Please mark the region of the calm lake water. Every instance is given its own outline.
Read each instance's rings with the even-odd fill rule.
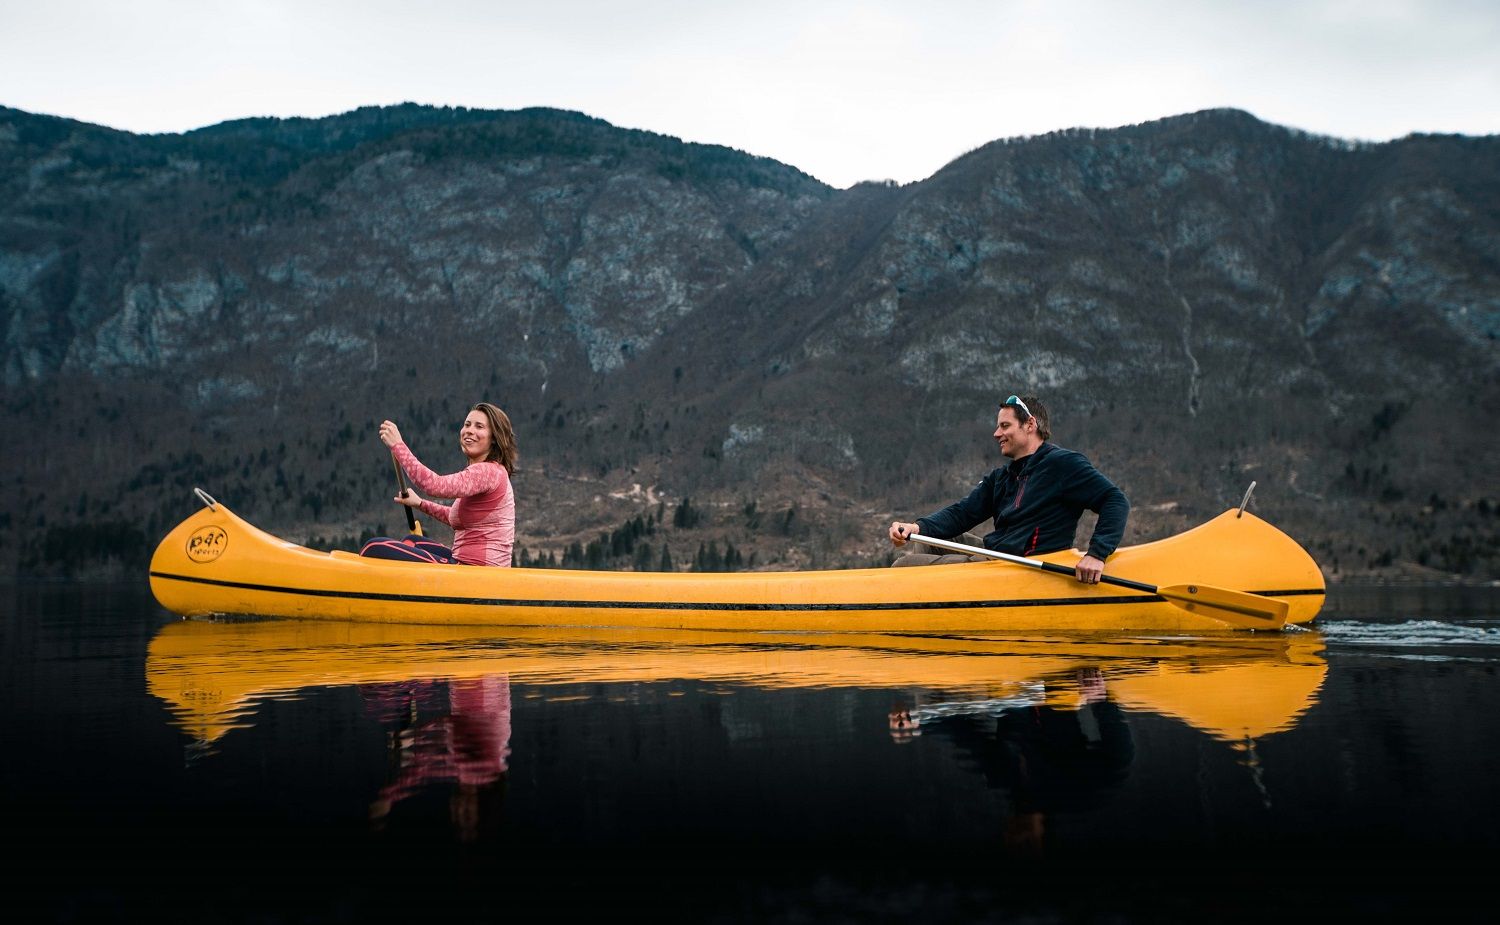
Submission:
[[[5,823],[10,921],[358,922],[375,920],[574,921],[614,918],[705,922],[1258,921],[1301,918],[1488,920],[1490,875],[1500,854],[1500,589],[1335,589],[1315,632],[1194,637],[787,636],[371,627],[273,621],[181,622],[159,608],[142,585],[0,584]]]

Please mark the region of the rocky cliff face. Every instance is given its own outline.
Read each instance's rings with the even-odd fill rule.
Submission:
[[[986,145],[918,184],[831,190],[786,165],[546,110],[505,113],[404,106],[317,120],[249,120],[177,136],[136,136],[0,108],[0,307],[6,426],[21,448],[0,523],[10,528],[4,554],[27,569],[82,564],[138,539],[141,549],[192,506],[186,488],[201,483],[266,528],[328,540],[397,525],[373,424],[388,416],[439,466],[466,404],[487,396],[512,412],[523,442],[521,542],[554,553],[691,495],[708,515],[697,528],[655,538],[680,564],[711,541],[798,566],[877,557],[880,520],[921,513],[961,492],[996,459],[987,437],[996,399],[1015,391],[1048,398],[1058,442],[1086,451],[1127,489],[1137,507],[1128,541],[1146,540],[1218,512],[1255,480],[1261,512],[1302,538],[1331,572],[1422,571],[1493,577],[1499,557],[1489,426],[1500,400],[1500,140],[1426,136],[1369,146],[1301,135],[1225,110],[1110,131],[1074,131]]]

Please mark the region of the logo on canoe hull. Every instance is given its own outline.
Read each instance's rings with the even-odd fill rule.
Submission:
[[[217,559],[227,547],[227,534],[221,527],[210,525],[201,528],[191,534],[187,541],[186,552],[189,559],[197,563],[206,563]]]

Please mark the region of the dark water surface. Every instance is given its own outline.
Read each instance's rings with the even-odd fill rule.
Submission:
[[[180,622],[160,609],[142,585],[0,585],[5,846],[9,921],[361,922],[601,920],[823,922],[1422,920],[1488,920],[1491,872],[1500,856],[1500,589],[1339,589],[1312,632],[1202,637],[920,637],[483,630],[272,622]]]

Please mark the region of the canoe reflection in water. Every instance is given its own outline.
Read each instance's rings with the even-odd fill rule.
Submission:
[[[1049,701],[1048,681],[1036,681],[1011,698],[968,702],[948,702],[896,708],[889,717],[892,740],[906,745],[924,734],[950,740],[967,762],[980,769],[989,785],[1008,794],[1011,805],[1006,817],[1004,839],[1008,848],[1017,854],[1040,855],[1048,813],[1094,808],[1125,780],[1135,754],[1133,734],[1121,707],[1110,700],[1104,672],[1096,666],[1075,668],[1068,685],[1052,680],[1052,700],[1073,701],[1061,706]]]
[[[371,810],[378,824],[416,790],[437,782],[458,787],[453,815],[461,836],[470,837],[476,804],[503,799],[512,743],[511,686],[598,685],[695,681],[758,689],[848,688],[889,692],[900,707],[888,719],[896,741],[949,742],[1013,800],[1013,837],[1022,844],[1040,834],[1043,817],[1063,792],[1107,794],[1131,767],[1133,748],[1127,714],[1148,713],[1174,718],[1240,751],[1255,774],[1255,740],[1292,727],[1315,702],[1327,671],[1317,631],[1210,636],[990,635],[809,634],[634,629],[500,628],[293,621],[185,621],[166,624],[148,646],[146,682],[201,752],[234,729],[249,725],[260,704],[313,688],[356,686],[391,736],[392,769]],[[528,765],[543,766],[548,755],[527,755]],[[478,805],[485,824],[495,814]],[[589,698],[613,696],[596,689]]]
[[[382,788],[369,809],[375,829],[382,829],[396,804],[433,786],[452,786],[449,807],[454,829],[461,841],[470,843],[478,838],[481,818],[493,820],[499,815],[498,805],[503,799],[511,733],[511,697],[509,679],[503,675],[485,675],[477,678],[374,683],[357,686],[365,704],[366,714],[385,725],[391,754],[390,782]]]

